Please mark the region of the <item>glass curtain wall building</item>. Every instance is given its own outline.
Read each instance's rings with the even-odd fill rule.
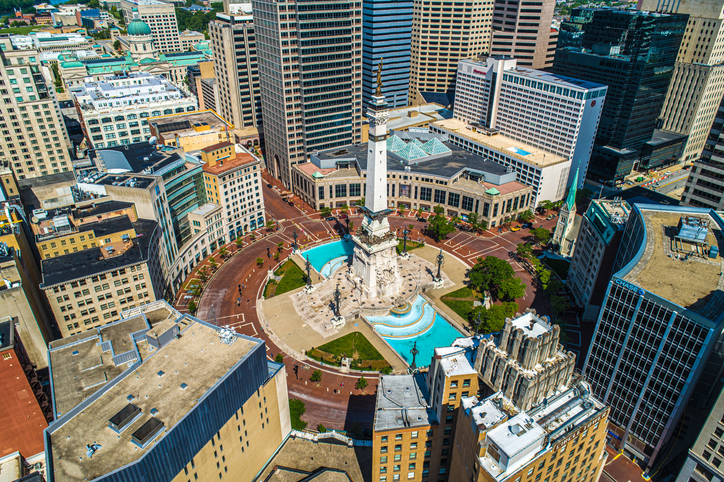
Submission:
[[[344,1],[331,2],[321,1],[278,2],[270,0],[254,0],[252,4],[257,47],[267,165],[269,172],[287,187],[291,186],[290,165],[306,162],[308,153],[361,142],[362,108],[362,1]]]
[[[383,85],[382,92],[389,107],[393,109],[407,106],[410,71],[413,0],[364,0],[363,5],[363,102],[366,108],[371,101],[371,97],[376,90],[376,75],[378,63],[383,59],[382,80]]]
[[[610,183],[620,182],[630,173],[639,159],[642,147],[652,139],[673,72],[680,43],[686,28],[688,15],[662,14],[640,11],[605,9],[575,8],[570,19],[562,24],[552,72],[607,85],[608,89],[588,173],[589,179]]]
[[[597,398],[610,407],[610,431],[613,444],[652,467],[676,431],[687,404],[708,398],[713,386],[722,375],[720,338],[724,324],[724,293],[721,289],[724,279],[718,254],[724,245],[724,241],[718,233],[724,228],[724,220],[715,212],[707,209],[638,204],[634,204],[625,229],[583,371]]]

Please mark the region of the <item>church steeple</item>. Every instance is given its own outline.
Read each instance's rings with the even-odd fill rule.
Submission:
[[[566,199],[566,204],[569,211],[573,210],[574,208],[577,191],[577,187],[579,180],[579,169],[577,169]]]

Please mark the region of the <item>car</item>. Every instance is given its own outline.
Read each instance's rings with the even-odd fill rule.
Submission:
[[[511,228],[511,231],[515,232],[520,230],[521,228],[521,226],[520,225],[516,225]]]
[[[528,223],[524,223],[522,226],[522,228],[528,229],[533,227],[533,224],[529,222]]]
[[[268,183],[267,186],[268,188],[272,188],[273,187],[272,184]]]
[[[331,217],[327,217],[326,220],[327,221],[334,221],[337,219],[333,216],[329,216]]]
[[[347,214],[341,214],[339,217],[339,219],[346,219],[348,218]]]
[[[426,218],[419,216],[421,217],[417,217],[417,221],[425,223],[426,222]]]

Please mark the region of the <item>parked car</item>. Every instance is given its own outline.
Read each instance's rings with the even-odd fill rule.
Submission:
[[[337,219],[333,216],[329,216],[331,217],[327,217],[326,220],[327,221],[334,221]]]
[[[346,214],[341,214],[339,217],[339,219],[347,219],[348,217],[348,215]]]
[[[423,217],[417,217],[417,221],[419,221],[425,223],[426,221],[427,220]]]

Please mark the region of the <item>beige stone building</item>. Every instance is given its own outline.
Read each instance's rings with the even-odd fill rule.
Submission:
[[[148,121],[152,136],[156,137],[160,145],[183,148],[185,152],[193,152],[221,142],[233,140],[232,133],[234,129],[234,125],[228,122],[213,111],[204,110],[152,118]]]
[[[158,262],[158,224],[154,221],[140,219],[133,223],[125,216],[111,220],[122,228],[128,225],[130,234],[115,242],[111,236],[99,241],[99,246],[76,252],[52,257],[41,262],[43,280],[41,284],[57,322],[60,333],[64,337],[84,332],[120,319],[120,312],[153,301],[163,296],[164,286],[162,274]]]
[[[451,105],[454,97],[455,77],[459,60],[488,54],[491,46],[491,31],[495,0],[476,0],[472,2],[464,2],[457,0],[448,0],[437,2],[414,0],[413,10],[409,99],[410,105],[417,105],[433,102],[441,103],[447,106]]]
[[[533,188],[517,181],[515,173],[497,163],[489,161],[446,142],[431,134],[395,132],[387,141],[388,159],[387,195],[389,207],[428,211],[439,205],[444,206],[446,215],[466,217],[471,212],[478,213],[478,220],[490,227],[500,226],[507,219],[515,219],[520,212],[530,209],[533,198]],[[356,145],[312,154],[310,162],[294,166],[293,173],[294,193],[316,209],[356,205],[366,195],[367,145]]]
[[[552,21],[556,3],[555,0],[496,0],[492,26],[493,31],[490,51],[491,55],[501,55],[515,58],[519,66],[540,69],[552,67],[557,41],[557,32],[552,29]]]
[[[219,114],[240,129],[254,128],[258,131],[262,127],[261,95],[253,19],[252,15],[238,15],[217,13],[216,19],[209,24],[210,41],[214,56],[214,70],[219,101],[216,107]]]
[[[662,2],[658,0],[638,0],[638,9],[673,13],[688,14],[689,18],[686,30],[680,46],[674,71],[661,113],[663,121],[662,129],[688,136],[682,159],[688,161],[698,159],[705,145],[713,121],[724,92],[724,0],[685,0],[678,2]]]
[[[62,481],[82,480],[86,477],[101,480],[110,473],[128,480],[141,480],[143,474],[154,473],[154,479],[177,482],[218,480],[253,481],[291,433],[286,375],[282,364],[267,360],[265,341],[238,334],[178,312],[165,302],[159,301],[123,313],[120,321],[51,345],[50,350],[54,411],[58,422],[45,431],[46,446],[52,453],[47,470],[51,480]]]
[[[71,143],[62,117],[53,86],[52,74],[41,66],[39,51],[32,49],[16,50],[12,45],[10,38],[0,39],[2,63],[0,70],[0,96],[4,99],[0,109],[0,149],[11,164],[17,179],[31,178],[71,170]]]

